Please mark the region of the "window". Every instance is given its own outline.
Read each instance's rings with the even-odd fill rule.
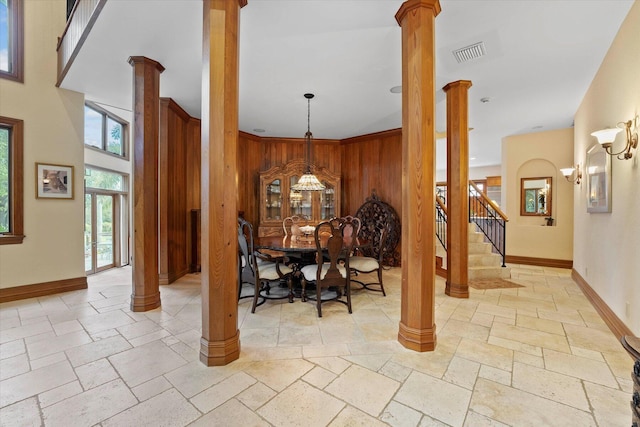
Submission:
[[[125,177],[123,174],[116,172],[111,172],[104,170],[87,167],[85,167],[85,187],[88,188],[108,190],[117,191],[121,192],[126,191],[125,186]]]
[[[22,0],[0,0],[0,78],[4,78],[21,82],[23,81],[23,27]]]
[[[93,103],[87,103],[85,106],[85,114],[84,137],[86,146],[91,147],[122,157],[127,157],[126,135],[127,125],[125,121]]]
[[[23,237],[23,121],[0,116],[0,244],[17,244],[22,243]]]

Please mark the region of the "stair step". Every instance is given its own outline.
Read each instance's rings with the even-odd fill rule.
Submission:
[[[496,278],[509,279],[511,276],[509,267],[495,267],[480,266],[476,267],[469,267],[468,272],[468,280],[485,279]]]
[[[484,254],[491,253],[491,247],[492,247],[490,243],[482,242],[469,242],[468,245],[468,254]]]
[[[472,232],[468,233],[468,241],[469,243],[474,242],[484,242],[484,234],[480,232],[475,232],[471,233]]]
[[[482,266],[497,267],[501,267],[502,263],[502,257],[498,254],[492,253],[487,254],[469,254],[468,259],[468,267]]]

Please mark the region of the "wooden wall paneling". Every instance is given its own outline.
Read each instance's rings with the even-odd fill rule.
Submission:
[[[191,214],[191,210],[200,210],[201,176],[201,131],[200,120],[192,117],[189,120],[186,127],[186,180],[183,190],[186,194],[187,235],[186,242],[187,252],[186,256],[189,263],[189,272],[200,271],[200,249],[199,230],[200,226],[199,222],[200,214]]]
[[[176,102],[169,98],[161,98],[160,105],[159,183],[159,281],[162,286],[173,282],[189,271],[189,257],[188,224],[189,211],[187,207],[187,176],[188,124],[191,118]]]

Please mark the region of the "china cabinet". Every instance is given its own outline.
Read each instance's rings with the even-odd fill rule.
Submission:
[[[282,166],[277,166],[259,173],[260,185],[260,223],[258,229],[259,237],[278,235],[283,235],[282,222],[284,218],[294,215],[303,216],[309,219],[309,223],[314,225],[321,221],[331,218],[340,214],[340,176],[324,168],[318,168],[312,167],[312,171],[326,187],[324,190],[318,191],[298,192],[291,190],[291,186],[296,183],[307,167],[303,160],[294,160]]]

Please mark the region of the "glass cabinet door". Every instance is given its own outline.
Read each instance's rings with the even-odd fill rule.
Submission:
[[[266,190],[266,218],[278,220],[282,218],[282,204],[281,183],[279,179],[277,179],[267,184]]]
[[[335,207],[335,191],[334,187],[325,181],[322,181],[326,188],[320,192],[320,211],[322,220],[327,220],[336,216]]]
[[[291,190],[289,194],[290,206],[290,214],[304,217],[308,219],[312,219],[312,192],[306,191],[299,192]],[[290,187],[297,183],[300,177],[295,175],[290,177]]]

